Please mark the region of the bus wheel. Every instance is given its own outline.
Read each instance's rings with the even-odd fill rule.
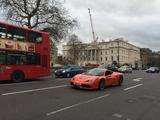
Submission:
[[[13,72],[11,76],[11,80],[14,82],[20,82],[24,80],[24,73],[21,71],[16,71],[14,72]]]

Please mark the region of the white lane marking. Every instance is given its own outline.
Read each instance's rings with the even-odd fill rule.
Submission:
[[[66,87],[69,85],[63,85],[59,86],[56,86],[43,88],[33,89],[21,91],[13,92],[0,94],[4,96],[9,95],[19,94],[26,93],[39,91],[53,89]]]
[[[40,83],[42,81],[30,81],[32,82],[28,81],[30,82],[17,83],[5,83],[7,84],[3,83],[5,84],[0,84],[0,87],[7,86],[22,85],[27,84]]]
[[[130,118],[126,118],[126,120],[132,120]]]
[[[132,86],[124,89],[124,91],[125,91],[138,87],[144,85],[142,84],[137,84],[139,85]]]
[[[70,81],[70,79],[57,79],[57,81]]]
[[[134,79],[133,80],[133,81],[138,82],[142,79],[144,78],[136,78]]]
[[[118,113],[116,113],[111,116],[118,118],[122,118],[124,116]]]
[[[48,116],[61,112],[66,110],[69,109],[79,106],[85,104],[98,100],[109,96],[109,94],[105,94],[105,95],[91,99],[83,102],[79,103],[66,107],[60,109],[52,112],[47,113],[46,116]]]

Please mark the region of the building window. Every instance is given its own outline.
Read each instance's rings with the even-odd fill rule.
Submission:
[[[103,52],[101,52],[101,55],[103,55]]]
[[[105,54],[107,55],[107,50]]]
[[[111,56],[111,61],[113,61],[113,56]]]
[[[106,60],[107,62],[107,58],[106,56]]]
[[[113,54],[113,50],[111,50],[112,55]]]
[[[102,56],[101,58],[101,62],[103,60]]]

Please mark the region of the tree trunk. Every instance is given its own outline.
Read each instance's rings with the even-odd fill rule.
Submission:
[[[28,28],[32,28],[31,25],[31,17],[29,17],[27,18],[28,22],[27,28],[28,26]]]

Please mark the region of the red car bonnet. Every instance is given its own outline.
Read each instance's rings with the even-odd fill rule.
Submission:
[[[74,78],[74,80],[78,81],[82,81],[95,79],[99,77],[97,76],[92,76],[80,74],[78,76],[77,74]]]

